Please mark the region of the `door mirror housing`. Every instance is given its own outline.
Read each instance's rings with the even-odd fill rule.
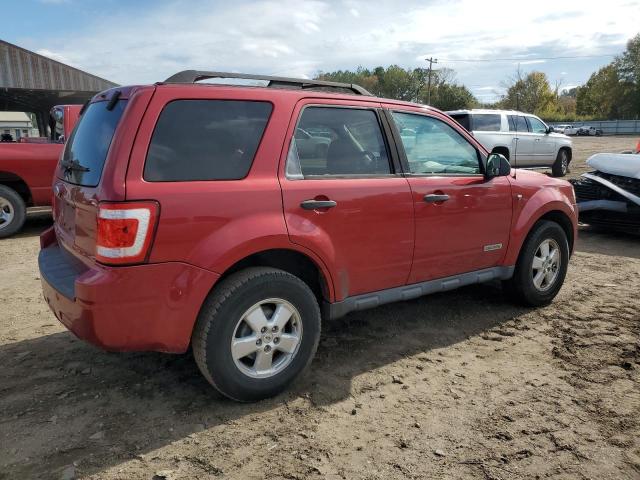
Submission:
[[[546,132],[547,134],[552,133],[556,132],[555,131],[554,127],[550,126],[548,126]]]
[[[501,154],[495,153],[491,153],[487,159],[486,166],[486,171],[485,176],[487,179],[491,179],[495,177],[508,176],[511,172],[511,166],[509,162],[506,157]]]

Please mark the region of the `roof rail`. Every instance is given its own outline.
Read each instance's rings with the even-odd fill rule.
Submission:
[[[267,87],[275,88],[324,89],[337,89],[346,90],[357,95],[375,96],[357,84],[353,84],[316,80],[268,76],[251,74],[189,70],[185,70],[177,73],[166,79],[163,83],[194,83],[203,80],[215,78],[225,78],[267,81]]]

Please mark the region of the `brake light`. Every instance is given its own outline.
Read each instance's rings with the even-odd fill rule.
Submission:
[[[159,205],[155,202],[124,202],[122,203],[100,203],[97,220],[96,249],[96,260],[104,264],[124,264],[141,263],[145,261],[149,253],[158,217]]]

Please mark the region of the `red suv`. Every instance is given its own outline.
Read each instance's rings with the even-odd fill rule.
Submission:
[[[59,320],[77,336],[107,350],[185,352],[191,344],[199,368],[211,384],[228,397],[247,402],[280,393],[312,360],[320,335],[321,318],[336,318],[352,311],[476,283],[501,279],[521,301],[534,306],[549,303],[561,288],[576,235],[577,215],[571,184],[529,171],[512,171],[504,156],[489,153],[452,119],[437,110],[422,105],[376,98],[357,85],[225,73],[184,71],[159,84],[111,89],[93,97],[68,141],[54,180],[54,226],[42,235],[39,263],[45,299]],[[261,86],[196,83],[207,79],[243,77]]]

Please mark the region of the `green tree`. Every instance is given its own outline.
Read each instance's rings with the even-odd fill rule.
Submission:
[[[549,82],[545,73],[536,71],[530,72],[525,76],[518,70],[516,76],[508,86],[507,92],[499,103],[501,108],[518,110],[530,113],[541,115],[545,112],[556,111],[556,94],[551,88]]]
[[[396,65],[385,67],[380,66],[370,70],[359,66],[355,71],[341,70],[317,74],[316,79],[359,84],[377,96],[401,100],[426,103],[427,98],[428,70],[423,68],[405,69]],[[475,99],[469,90],[455,82],[455,72],[449,68],[432,72],[431,103],[438,108],[445,109],[470,108],[477,103]]]

